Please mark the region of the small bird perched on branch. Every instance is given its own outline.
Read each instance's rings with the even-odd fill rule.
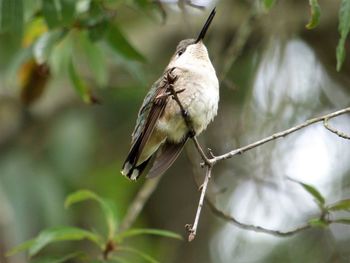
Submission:
[[[219,84],[215,70],[210,60],[207,49],[203,42],[206,33],[214,17],[216,12],[214,7],[203,27],[197,39],[190,39],[182,40],[178,45],[175,53],[172,57],[161,78],[156,81],[146,96],[140,109],[134,131],[132,135],[132,145],[128,155],[123,165],[121,173],[132,180],[138,179],[154,155],[155,159],[147,177],[152,177],[163,174],[172,164],[176,159],[180,153],[188,138],[192,136],[199,135],[215,117],[217,113],[219,98]],[[184,115],[190,116],[193,131],[189,130],[189,127],[185,120]],[[175,95],[178,101],[174,100]]]

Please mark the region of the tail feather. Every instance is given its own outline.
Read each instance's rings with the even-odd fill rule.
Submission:
[[[131,166],[131,164],[130,163],[126,163],[126,164],[123,168],[122,173],[125,177],[126,176],[132,180],[137,180],[147,166],[151,158],[151,157],[139,165],[137,166]]]
[[[136,166],[140,153],[140,147],[142,139],[142,136],[140,136],[132,146],[132,147],[122,167],[122,171],[121,172],[123,175],[128,177],[133,180],[136,180],[140,174],[141,173],[136,174],[137,172],[137,164]],[[141,164],[139,166],[143,165],[146,161],[146,164],[149,160],[147,160]]]
[[[184,140],[177,144],[168,142],[164,143],[155,160],[151,169],[148,173],[147,178],[150,178],[161,175],[170,167],[177,158],[181,152],[187,140],[187,138],[184,139]]]

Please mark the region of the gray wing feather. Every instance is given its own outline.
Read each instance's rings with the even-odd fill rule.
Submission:
[[[134,130],[132,134],[132,144],[134,144],[137,139],[140,135],[143,130],[146,123],[147,118],[150,112],[154,99],[157,94],[157,92],[156,92],[160,85],[163,78],[161,77],[154,83],[149,91],[146,96],[139,111],[138,116]]]
[[[163,145],[154,162],[152,167],[148,173],[146,178],[150,178],[161,175],[170,167],[177,158],[181,152],[187,140],[187,136],[183,141],[179,143],[174,144],[176,143],[167,142]]]

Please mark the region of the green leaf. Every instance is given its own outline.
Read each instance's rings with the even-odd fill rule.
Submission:
[[[310,219],[308,222],[311,226],[316,227],[327,227],[328,225],[327,223],[319,218],[313,218],[315,219]]]
[[[67,208],[76,203],[87,200],[94,200],[98,201],[99,199],[99,197],[94,193],[88,190],[80,190],[68,195],[68,197],[66,199],[64,204],[65,208]]]
[[[59,263],[70,262],[71,259],[76,258],[85,254],[81,253],[82,252],[75,252],[66,255],[62,257],[50,257],[40,258],[34,261],[31,261],[31,263]]]
[[[76,8],[76,0],[60,0],[61,4],[62,23],[63,26],[71,26],[75,20],[76,16],[75,18],[76,12],[75,14]]]
[[[42,65],[40,64],[46,63],[49,58],[51,52],[57,43],[65,36],[66,32],[61,30],[56,30],[54,31],[49,31],[40,36],[33,46],[33,54],[37,64]]]
[[[58,27],[70,27],[73,23],[75,19],[76,11],[76,0],[42,0],[43,4],[42,9],[44,18],[47,24],[50,29]]]
[[[120,246],[119,248],[118,246],[118,251],[123,251],[132,253],[137,255],[144,259],[146,261],[152,263],[159,263],[159,261],[158,261],[149,255],[143,252],[136,249],[130,247]]]
[[[62,8],[60,0],[46,0],[42,1],[42,9],[44,18],[49,28],[51,29],[61,25],[62,21],[62,14],[61,12]]]
[[[170,231],[158,229],[131,229],[124,232],[123,232],[116,236],[116,241],[121,241],[122,239],[134,236],[141,235],[155,235],[164,237],[177,239],[182,240],[182,237],[178,234]]]
[[[339,201],[333,204],[328,206],[328,210],[332,211],[349,210],[350,208],[350,199],[345,199],[340,201]]]
[[[263,5],[266,10],[269,10],[275,5],[276,1],[276,0],[263,0]]]
[[[21,245],[16,246],[9,251],[7,252],[6,256],[11,256],[27,250],[32,246],[35,241],[33,238],[32,240],[24,241],[26,242],[19,244]]]
[[[78,191],[73,193],[69,195],[66,199],[65,203],[65,207],[68,207],[76,203],[87,200],[93,200],[98,202],[98,203],[101,207],[104,213],[107,222],[108,230],[108,238],[110,241],[113,237],[116,231],[117,225],[117,219],[116,210],[113,202],[109,200],[100,197],[96,194],[88,190],[80,190]]]
[[[110,262],[125,263],[130,263],[130,261],[128,261],[121,257],[113,256],[112,256],[110,260],[112,261]]]
[[[78,228],[72,227],[68,227],[62,226],[64,227],[56,227],[45,230],[41,232],[32,245],[29,249],[29,256],[33,256],[39,252],[43,248],[47,245],[54,242],[61,241],[65,241],[80,240],[87,239],[91,241],[99,246],[101,245],[100,238],[96,234],[86,230]]]
[[[95,41],[102,39],[106,33],[111,15],[110,16],[107,12],[107,15],[104,9],[102,8],[100,3],[96,1],[92,1],[90,4],[88,15],[84,20],[84,18],[80,20],[80,21],[84,28],[87,28],[90,40]]]
[[[325,199],[324,198],[318,190],[314,187],[308,184],[303,183],[291,178],[288,179],[299,184],[311,195],[315,198],[315,200],[320,207],[323,208],[325,203]]]
[[[313,196],[319,204],[324,205],[325,201],[324,197],[321,194],[316,188],[312,186],[307,184],[301,183],[301,184],[307,192]]]
[[[99,236],[91,232],[79,228],[62,226],[60,227],[56,227],[47,229],[40,232],[38,236],[34,239],[27,241],[12,249],[8,254],[11,255],[18,253],[25,250],[29,250],[29,256],[33,256],[46,246],[51,243],[59,241],[78,240],[87,239],[93,242],[101,247],[101,240]]]
[[[87,62],[91,70],[91,73],[94,75],[98,85],[100,86],[104,86],[107,84],[108,76],[107,74],[108,72],[106,60],[103,52],[97,45],[96,43],[91,42],[91,41],[87,35],[87,32],[82,32],[82,34],[80,34],[80,43],[85,55],[87,59]]]
[[[80,77],[75,68],[72,60],[71,59],[68,69],[69,75],[72,83],[76,91],[84,102],[88,104],[92,104],[92,103],[96,102],[94,97],[92,95],[90,89],[85,81]]]
[[[1,1],[0,2],[0,32],[4,32],[5,31],[10,32],[15,35],[22,35],[23,31],[23,1],[21,0],[3,0]]]
[[[89,36],[90,40],[94,42],[99,40],[103,38],[105,36],[108,26],[108,21],[109,20],[105,19],[101,21],[92,25],[93,26],[89,26]]]
[[[122,56],[127,59],[135,60],[144,62],[146,60],[145,59],[142,54],[137,51],[129,42],[125,37],[118,27],[115,25],[111,25],[108,30],[106,34],[106,39],[107,43],[111,46],[113,50]]]
[[[146,0],[136,0],[134,1],[136,5],[140,7],[141,9],[145,9],[150,5],[150,1]]]
[[[340,36],[336,50],[337,66],[337,71],[340,71],[346,55],[345,52],[345,47],[346,39],[350,29],[350,0],[342,0],[340,9],[339,14],[339,24],[338,29]]]
[[[307,29],[312,29],[316,27],[319,23],[320,15],[321,15],[321,11],[320,7],[318,3],[318,0],[309,0],[310,10],[310,19],[307,25],[306,26]]]
[[[7,38],[6,41],[18,47],[21,43],[23,32],[24,15],[23,0],[0,0],[0,33],[6,33]]]

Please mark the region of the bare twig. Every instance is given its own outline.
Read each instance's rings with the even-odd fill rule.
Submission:
[[[177,76],[173,75],[174,68],[168,71],[168,73],[166,78],[168,85],[167,89],[179,106],[185,122],[191,134],[193,134],[192,138],[196,148],[202,159],[207,170],[204,182],[201,188],[201,193],[195,218],[193,225],[186,225],[186,228],[189,232],[188,240],[191,241],[195,238],[203,204],[205,197],[213,166],[220,161],[231,158],[237,154],[241,154],[251,149],[255,148],[273,140],[283,137],[306,127],[312,124],[323,121],[327,124],[327,120],[346,113],[350,113],[350,107],[319,117],[310,119],[298,125],[283,131],[274,134],[263,139],[240,148],[231,151],[223,155],[215,156],[210,150],[210,158],[207,157],[197,139],[195,135],[191,117],[181,103],[174,88],[173,84],[177,80]],[[306,224],[293,230],[285,232],[267,229],[259,226],[250,225],[241,223],[231,216],[218,209],[214,204],[206,199],[212,211],[217,215],[227,220],[244,229],[280,236],[288,236],[312,227],[310,224]],[[337,130],[336,134],[340,136]]]
[[[269,229],[259,226],[248,224],[242,223],[232,216],[226,213],[221,210],[208,198],[206,198],[206,203],[209,207],[212,212],[219,217],[227,221],[229,221],[238,227],[242,229],[249,230],[262,233],[283,237],[290,236],[302,231],[308,229],[312,227],[310,224],[306,224],[289,231],[285,231],[273,230]]]
[[[217,162],[225,160],[259,146],[271,141],[288,135],[312,124],[330,119],[350,112],[350,107],[338,111],[315,118],[310,119],[298,125],[283,131],[274,134],[263,139],[240,148],[231,151],[225,154],[219,156],[215,156],[211,153],[210,159],[206,156],[196,138],[194,137],[195,146],[207,168],[207,175],[204,182],[202,190],[201,197],[198,207],[194,225],[189,227],[190,234],[189,237],[189,241],[192,241],[195,237],[199,219],[202,206],[202,198],[204,197],[211,174],[209,174],[209,180],[208,177],[208,173]],[[290,236],[312,227],[309,223],[306,224],[289,231],[285,231],[273,230],[253,225],[242,223],[230,215],[217,208],[213,202],[207,197],[205,199],[211,210],[215,215],[234,224],[238,227],[244,229],[273,235],[283,237]],[[328,220],[326,224],[339,223],[341,222]],[[335,133],[339,136],[339,132]]]
[[[197,139],[197,137],[193,137],[193,141],[195,145],[195,146],[199,153],[204,163],[202,166],[205,165],[208,167],[212,167],[213,165],[212,160],[207,157]],[[209,151],[210,155],[212,155],[211,151]]]
[[[119,232],[122,232],[130,228],[130,227],[134,222],[142,210],[145,204],[149,198],[155,190],[160,181],[162,177],[163,176],[158,176],[158,177],[147,180],[146,180],[144,184],[138,192],[135,198],[129,207],[125,216],[119,227]]]
[[[191,242],[195,237],[197,232],[198,224],[201,212],[201,210],[203,206],[205,195],[207,190],[208,184],[211,178],[211,174],[212,168],[211,166],[207,166],[207,169],[205,179],[203,184],[201,188],[201,194],[194,222],[195,223],[191,226],[190,226],[187,228],[189,232],[188,241]]]
[[[241,154],[249,150],[257,147],[262,145],[266,143],[288,135],[306,127],[312,124],[323,121],[326,119],[330,119],[347,113],[350,113],[350,107],[348,107],[332,113],[328,114],[315,118],[310,119],[298,125],[283,131],[279,132],[260,140],[240,148],[236,149],[233,150],[225,154],[214,157],[209,160],[211,161],[213,165],[220,161],[231,158],[237,154]]]
[[[196,137],[191,117],[182,105],[180,100],[178,97],[178,93],[184,90],[175,91],[174,84],[177,80],[177,76],[173,75],[174,68],[169,70],[165,78],[165,83],[167,91],[167,95],[172,97],[177,103],[181,111],[181,113],[189,131],[189,135],[194,142],[195,146],[203,161],[206,168],[206,174],[204,182],[201,188],[201,193],[195,218],[193,225],[186,225],[186,227],[189,232],[188,240],[191,241],[196,237],[199,221],[206,193],[211,176],[212,169],[217,162],[231,158],[236,155],[240,154],[269,142],[288,135],[304,128],[310,125],[323,121],[326,128],[329,129],[328,120],[333,118],[350,112],[350,107],[328,114],[315,118],[310,119],[300,124],[280,132],[275,133],[265,138],[237,149],[231,151],[222,155],[214,156],[210,150],[210,155],[209,159],[204,152]],[[129,209],[120,227],[120,231],[128,229],[135,220],[146,202],[155,189],[161,177],[155,179],[146,181],[143,187],[139,192]],[[240,222],[230,215],[227,214],[218,208],[207,198],[206,200],[213,213],[222,218],[233,223],[240,228],[273,235],[278,236],[289,236],[312,227],[309,223],[286,232],[268,229],[258,226],[246,224]],[[339,136],[344,138],[344,134],[332,128],[330,130]],[[336,223],[340,223],[340,222],[328,220],[326,224]],[[320,220],[324,220],[321,214]]]
[[[344,139],[346,139],[350,140],[350,136],[345,133],[340,131],[333,127],[329,125],[328,120],[328,118],[325,118],[323,122],[326,129],[327,129],[331,132],[334,133],[340,137]]]
[[[209,181],[211,177],[212,164],[210,160],[205,154],[196,137],[191,117],[187,111],[186,111],[177,95],[179,93],[175,91],[173,83],[177,80],[177,76],[172,75],[175,68],[169,70],[166,78],[168,85],[167,90],[171,93],[172,97],[177,103],[181,111],[181,113],[189,131],[189,135],[192,139],[197,149],[200,154],[204,164],[207,168],[206,176],[203,184],[201,188],[201,194],[196,214],[195,219],[193,225],[186,224],[186,228],[189,233],[188,242],[192,241],[195,237],[197,232],[197,229],[202,208]]]

